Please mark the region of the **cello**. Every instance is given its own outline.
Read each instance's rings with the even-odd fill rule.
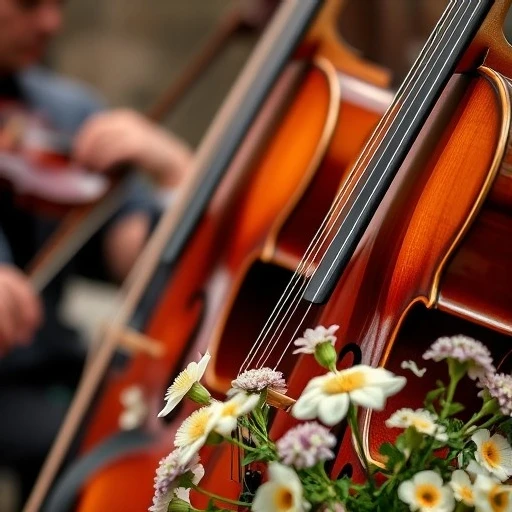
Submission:
[[[199,183],[190,182],[175,206],[162,220],[127,284],[125,306],[113,321],[71,409],[26,510],[37,510],[99,383],[103,371],[137,304],[151,313],[135,356],[126,360],[121,370],[114,369],[89,419],[77,463],[57,482],[46,506],[52,511],[68,508],[81,490],[78,509],[89,510],[112,508],[139,510],[150,503],[152,477],[156,463],[169,449],[169,440],[174,427],[154,419],[165,386],[179,370],[185,356],[213,344],[212,333],[223,315],[219,309],[237,294],[241,296],[244,281],[257,285],[253,275],[261,263],[268,262],[268,282],[275,281],[273,271],[282,267],[287,272],[294,268],[298,251],[323,214],[320,208],[309,219],[298,212],[297,204],[318,204],[320,186],[333,195],[343,173],[392,97],[383,86],[389,81],[387,73],[362,61],[339,43],[334,24],[342,2],[328,1],[298,50],[299,60],[286,70],[277,84],[224,178],[223,174],[245,131],[322,2],[284,2],[206,138],[195,160]],[[145,399],[139,423],[131,428],[133,445],[116,452],[119,439],[130,439],[129,432],[120,432],[119,422],[125,411],[121,398],[132,392]],[[110,490],[122,484],[138,491],[114,496]],[[232,339],[233,367],[237,364],[237,341]],[[222,392],[229,374],[217,381]],[[321,199],[326,212],[329,197]],[[188,230],[198,222],[193,237]],[[147,486],[137,485],[146,475]],[[297,129],[307,115],[308,123]],[[169,241],[167,231],[175,226]],[[262,304],[262,318],[268,305]],[[158,264],[156,271],[147,267]],[[288,223],[285,214],[294,219]]]

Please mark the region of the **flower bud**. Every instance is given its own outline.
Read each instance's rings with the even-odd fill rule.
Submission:
[[[196,381],[192,386],[190,390],[188,391],[187,396],[193,401],[199,404],[204,405],[209,405],[211,401],[211,396],[207,389],[201,384]]]
[[[334,371],[337,359],[337,354],[335,349],[333,345],[328,341],[321,343],[316,346],[314,356],[318,363],[323,367],[332,371]]]

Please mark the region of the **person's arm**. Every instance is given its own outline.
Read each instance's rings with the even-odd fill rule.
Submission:
[[[73,157],[80,163],[97,172],[105,172],[119,164],[130,163],[135,165],[148,175],[155,184],[162,189],[172,189],[181,182],[192,155],[187,145],[176,137],[160,128],[135,112],[123,110],[97,114],[91,117],[85,124],[76,139]],[[148,236],[156,204],[148,199],[147,191],[133,190],[122,212],[109,227],[103,238],[106,269],[113,278],[120,281],[125,278],[142,249]]]

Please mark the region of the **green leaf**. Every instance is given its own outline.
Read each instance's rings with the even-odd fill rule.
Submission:
[[[453,402],[448,405],[447,412],[447,416],[453,416],[458,413],[464,410],[465,408],[461,403]],[[444,406],[444,402],[442,405]]]
[[[429,405],[431,404],[441,396],[446,390],[445,386],[432,390],[426,394],[425,400],[424,403]]]

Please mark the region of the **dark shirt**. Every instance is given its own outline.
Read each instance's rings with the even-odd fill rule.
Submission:
[[[65,282],[72,273],[83,273],[91,277],[105,277],[101,251],[104,228],[98,233],[42,293],[45,321],[35,339],[29,346],[16,348],[0,359],[0,383],[16,381],[27,383],[27,379],[37,379],[39,373],[58,371],[71,361],[82,361],[84,346],[77,332],[59,319],[59,306]],[[103,102],[89,89],[41,68],[33,68],[16,76],[0,79],[0,98],[18,100],[43,117],[56,129],[71,135],[75,134],[87,118],[103,108]],[[58,219],[32,213],[19,207],[12,192],[4,188],[0,193],[0,262],[11,263],[23,270],[58,225]],[[147,187],[141,182],[132,187],[123,205],[110,224],[127,214],[137,211],[147,212],[153,219],[157,214],[157,208]]]

